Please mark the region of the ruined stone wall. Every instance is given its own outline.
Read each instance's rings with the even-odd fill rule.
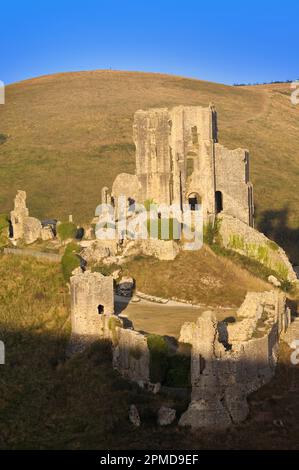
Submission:
[[[102,314],[113,314],[114,310],[114,300],[113,281],[112,277],[104,276],[99,273],[86,272],[72,276],[70,280],[71,292],[71,311],[72,331],[73,335],[101,337],[103,327],[102,318]],[[102,311],[97,308],[100,306],[104,306]]]
[[[269,240],[266,236],[235,217],[230,216],[226,214],[219,214],[220,226],[220,235],[222,240],[223,246],[251,258],[255,259],[277,273],[282,280],[287,280],[291,282],[297,282],[297,276],[284,250],[273,242]]]
[[[15,198],[14,203],[14,209],[10,215],[13,231],[13,239],[18,240],[23,239],[26,244],[34,243],[37,239],[41,237],[43,232],[42,230],[42,226],[39,220],[33,217],[29,217],[29,211],[26,205],[26,192],[19,190]]]
[[[251,183],[249,181],[249,156],[248,151],[242,149],[230,150],[219,144],[215,144],[215,151],[216,186],[216,191],[221,191],[223,202],[223,211],[228,214],[237,218],[247,224],[253,226],[253,217],[254,213],[253,202],[253,191]]]
[[[217,211],[216,202],[216,190],[223,194],[223,205],[226,213],[236,216],[248,224],[253,225],[253,194],[252,187],[249,181],[249,156],[247,151],[239,149],[230,151],[217,144],[217,115],[214,105],[208,107],[192,106],[178,106],[171,109],[161,108],[137,111],[134,116],[133,135],[136,148],[136,178],[127,185],[130,175],[121,174],[116,180],[112,192],[113,197],[124,191],[129,198],[129,193],[133,191],[139,203],[151,200],[160,204],[189,204],[189,198],[196,199],[202,206],[204,222],[213,221]]]
[[[216,116],[213,106],[205,108],[190,106],[179,106],[174,108],[170,112],[171,129],[170,142],[170,146],[172,151],[173,165],[173,179],[174,185],[173,202],[179,203],[181,198],[183,203],[188,203],[189,196],[194,193],[198,194],[199,198],[198,202],[203,204],[203,214],[204,220],[207,220],[209,214],[215,213],[215,186],[214,163],[214,143],[217,139],[217,131],[215,122]]]
[[[141,185],[141,203],[151,198],[156,202],[170,203],[170,183],[171,161],[169,143],[169,135],[171,130],[169,123],[169,111],[165,108],[153,109],[146,111],[141,110],[136,112],[134,117],[133,136],[136,148],[136,174]]]
[[[285,333],[290,323],[290,312],[286,307],[284,294],[277,291],[260,293],[249,293],[244,302],[237,313],[236,323],[228,324],[224,322],[218,323],[212,312],[207,312],[194,323],[186,323],[181,330],[180,341],[190,343],[192,347],[191,373],[192,389],[192,397],[189,409],[181,416],[180,425],[189,425],[195,428],[226,428],[232,423],[238,423],[246,419],[248,412],[247,396],[267,382],[274,376],[277,359],[279,336]]]
[[[117,341],[114,346],[113,353],[113,367],[120,372],[121,375],[130,380],[137,382],[142,382],[142,384],[149,383],[149,369],[150,357],[147,342],[147,338],[142,334],[130,329],[118,328],[117,331]]]

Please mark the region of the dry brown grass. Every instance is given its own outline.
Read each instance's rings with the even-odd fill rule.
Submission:
[[[183,299],[196,303],[200,303],[212,306],[221,306],[230,307],[239,306],[244,299],[247,291],[261,291],[269,289],[268,284],[256,278],[233,262],[226,258],[217,256],[205,245],[201,250],[194,252],[183,252],[173,261],[160,261],[153,258],[143,257],[135,259],[126,266],[127,271],[135,280],[139,291],[167,298],[171,297]]]
[[[299,161],[299,107],[291,105],[289,84],[248,87],[233,87],[179,77],[158,74],[108,71],[95,71],[59,74],[32,79],[8,86],[6,105],[0,108],[0,133],[8,135],[7,141],[0,146],[1,183],[0,194],[1,212],[11,209],[14,194],[19,187],[28,191],[31,212],[39,217],[54,216],[64,219],[68,213],[73,213],[78,221],[90,220],[99,201],[101,186],[106,185],[110,186],[116,174],[121,171],[134,172],[134,149],[132,139],[132,125],[133,113],[140,108],[183,104],[207,106],[211,100],[215,103],[219,113],[220,141],[231,148],[239,146],[249,148],[252,156],[251,171],[259,222],[265,212],[283,210],[289,227],[297,227],[299,218],[299,195],[297,188]]]

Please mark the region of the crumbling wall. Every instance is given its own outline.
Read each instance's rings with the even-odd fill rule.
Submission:
[[[297,276],[284,250],[273,242],[269,240],[266,236],[235,217],[225,214],[220,214],[219,217],[220,223],[220,227],[219,231],[223,245],[227,248],[249,257],[255,259],[277,273],[282,280],[287,280],[291,282],[297,282]]]
[[[71,310],[72,332],[73,335],[92,337],[103,337],[103,323],[102,314],[111,315],[114,311],[114,300],[113,281],[112,277],[104,276],[100,273],[87,271],[84,273],[77,274],[71,277],[70,281],[71,295]]]
[[[10,214],[13,231],[13,239],[18,240],[23,239],[26,244],[30,244],[34,242],[41,237],[42,230],[42,226],[39,220],[35,218],[29,216],[29,211],[26,205],[26,192],[19,190],[15,198],[14,203],[14,209]]]
[[[72,334],[69,349],[70,353],[81,351],[89,342],[99,339],[107,339],[111,341],[113,352],[113,367],[119,371],[124,377],[137,382],[149,383],[149,353],[146,336],[126,327],[124,319],[114,314],[114,299],[113,278],[110,276],[104,276],[99,273],[94,273],[87,271],[84,273],[79,273],[72,276],[70,280],[71,290],[71,314]]]
[[[148,346],[147,343],[147,338],[142,334],[130,329],[118,328],[117,333],[118,335],[117,342],[114,347],[113,354],[113,366],[127,379],[144,384],[149,383],[149,363],[150,359]]]
[[[223,212],[239,219],[248,225],[252,226],[254,213],[253,200],[253,192],[252,185],[249,181],[249,154],[247,150],[240,149],[230,150],[219,144],[215,144],[215,160],[216,182],[216,190],[221,192],[223,208]]]
[[[269,381],[274,374],[277,361],[278,342],[281,334],[284,334],[290,323],[290,313],[285,304],[285,296],[277,291],[261,293],[249,293],[244,302],[237,313],[236,323],[230,324],[218,323],[212,312],[208,312],[198,319],[197,323],[186,323],[181,330],[180,341],[192,344],[191,368],[192,396],[189,408],[181,417],[180,424],[184,426],[189,425],[195,428],[226,428],[232,423],[237,423],[246,419],[248,412],[247,396]]]

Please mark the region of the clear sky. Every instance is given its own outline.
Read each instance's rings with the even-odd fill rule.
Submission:
[[[38,0],[0,0],[0,80],[9,83],[37,76],[56,72],[101,69],[130,70],[168,73],[231,84],[237,82],[258,82],[299,78],[299,46],[298,35],[299,1],[263,0],[215,0],[211,1],[189,0]]]

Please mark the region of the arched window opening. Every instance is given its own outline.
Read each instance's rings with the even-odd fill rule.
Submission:
[[[100,304],[99,306],[98,304],[98,311],[99,315],[102,315],[104,312],[104,306]]]

